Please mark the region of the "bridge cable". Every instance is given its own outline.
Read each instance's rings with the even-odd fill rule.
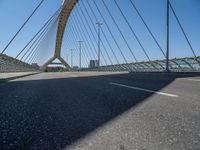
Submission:
[[[67,30],[64,32],[66,33],[65,36],[67,38],[65,38],[67,42],[69,38],[72,39],[71,36],[75,34],[75,32],[76,34],[75,29],[72,22],[72,18],[71,15],[68,21],[69,22],[68,25]],[[84,66],[86,66],[87,62],[86,64],[85,59],[84,62],[82,58],[82,66],[86,65]],[[75,43],[79,41],[80,39],[77,38],[77,35],[76,38],[77,39],[79,39],[76,41],[74,40]],[[65,45],[67,45],[67,49],[70,49],[68,44]],[[84,46],[82,44],[82,50]],[[81,34],[78,35],[81,36]],[[69,43],[68,41],[67,43]],[[69,32],[70,31],[72,32]]]
[[[37,45],[37,46],[34,51],[36,52],[33,52],[37,54],[32,54],[33,56],[31,57],[33,57],[32,60],[38,58],[36,57],[40,54],[38,53],[41,52],[39,48],[40,48],[43,41],[48,37],[50,37],[47,35],[51,32],[52,32],[53,29],[52,28],[56,27],[54,26],[58,24],[58,20],[60,15],[60,12],[54,19],[53,21],[52,19],[52,22],[48,27],[43,37]],[[29,58],[29,62],[31,59],[31,58]]]
[[[83,30],[83,27],[81,25],[77,25],[78,28],[82,31],[84,35],[88,35],[87,36],[91,42],[90,43],[87,38],[85,38],[88,42],[88,43],[90,46],[91,50],[94,49],[95,55],[96,58],[98,54],[97,53],[96,47],[95,46],[90,35],[86,29],[85,25]],[[75,24],[79,24],[79,23],[75,18],[74,16],[73,20],[74,19]],[[88,34],[85,34],[85,30],[86,32]],[[77,17],[77,16],[76,15],[76,17]],[[91,43],[91,46],[90,44]],[[92,47],[93,47],[93,48],[92,49]],[[93,51],[92,50],[92,52],[93,52]]]
[[[35,46],[33,48],[33,44],[31,48],[33,49],[28,51],[30,51],[27,56],[26,55],[25,62],[28,58],[28,60],[32,59],[30,58],[34,56],[33,55],[38,48],[39,45],[44,37],[45,37],[52,27],[56,22],[58,19],[59,14],[58,16],[54,18],[54,22],[52,19],[51,21],[48,25],[48,27],[47,25],[43,31],[42,31],[40,35],[34,42]]]
[[[89,52],[87,50],[89,50],[88,45],[86,45],[84,44],[84,45],[82,45],[85,48],[86,48],[86,51],[89,57],[90,58],[92,59],[93,58],[90,51]],[[76,31],[75,28],[72,23],[72,30],[73,30],[73,32],[75,34],[76,32],[75,32]],[[82,34],[80,34],[82,39],[85,39],[82,37]],[[95,58],[95,55],[94,58]],[[79,31],[77,30],[77,31]],[[78,38],[77,38],[78,39]],[[79,39],[80,40],[80,39]],[[86,43],[87,44],[87,43]]]
[[[83,26],[85,26],[86,31],[88,31],[84,22],[78,10],[77,9],[77,13],[83,24]],[[90,32],[93,38],[97,45],[97,42],[93,32],[92,31],[89,25],[88,26],[89,28],[91,32]],[[100,52],[106,65],[107,65],[107,62],[102,52]],[[86,23],[86,20],[85,21]],[[92,40],[91,39],[91,41],[92,41]]]
[[[100,41],[103,47],[103,51],[104,50],[109,61],[112,66],[113,64],[113,63],[107,51],[106,50],[105,46],[102,40],[100,38]],[[83,10],[80,6],[79,4],[79,7],[81,11],[81,13],[84,17],[88,25],[90,24],[87,22],[89,22],[85,15]],[[95,27],[96,27],[93,23],[93,21],[92,23],[90,19],[90,23],[91,22],[94,30],[97,35],[98,33]],[[91,31],[92,31],[90,26],[89,26]],[[97,43],[97,42],[95,39],[96,43]],[[102,29],[101,32],[103,31]],[[102,52],[102,54],[103,54],[103,53]]]
[[[37,37],[39,38],[35,41],[34,46],[30,47],[32,48],[29,52],[27,56],[25,57],[24,62],[26,62],[28,58],[29,61],[30,57],[31,59],[34,53],[37,49],[38,46],[42,39],[46,34],[48,30],[47,31],[47,27],[42,33],[40,36],[41,37]]]
[[[126,64],[127,62],[128,64],[127,60],[124,55],[116,40],[114,37],[114,36],[111,31],[107,23],[100,10],[98,6],[94,0],[93,1],[94,3],[96,8],[97,8],[98,11],[106,26],[110,34],[115,42],[116,45],[120,51],[121,54]],[[90,5],[88,1],[87,0],[88,5]]]
[[[119,63],[119,61],[116,56],[112,47],[111,46],[111,45],[108,40],[108,39],[105,34],[104,30],[102,30],[102,33],[111,51],[118,65]],[[82,3],[85,10],[91,22],[92,22],[91,16],[89,14],[88,9],[87,11],[86,7],[84,3]],[[96,22],[98,22],[98,20],[95,14],[91,8],[90,9],[94,17]],[[89,6],[90,8],[90,5]]]
[[[127,46],[129,50],[136,62],[138,62],[138,61],[134,53],[131,49],[131,48],[123,34],[118,25],[111,12],[107,6],[104,0],[102,0],[103,4],[105,7],[111,18],[118,30],[123,39]]]
[[[89,28],[89,29],[91,32],[93,38],[96,44],[97,44],[97,42],[93,32],[92,31],[92,30],[86,18],[83,13],[82,11],[81,13],[83,16],[86,23]],[[107,65],[107,62],[102,52],[102,50],[100,53],[103,58],[106,65]],[[77,9],[77,13],[78,12],[80,18],[81,18],[80,13],[78,11]],[[105,49],[104,48],[104,50],[105,50]]]
[[[140,12],[137,8],[135,4],[134,4],[132,0],[128,0],[130,1],[132,6],[135,10],[142,21],[149,33],[158,47],[166,59],[166,55],[164,51],[161,47],[158,41],[151,30],[142,16]]]
[[[83,29],[81,25],[78,27],[81,27],[82,29],[82,31],[85,35],[84,28],[86,32],[88,36],[88,37],[91,42],[87,42],[90,43],[91,43],[92,46],[97,57],[97,55],[98,55],[95,44],[94,44],[92,39],[85,25],[84,26],[84,22],[83,25],[84,29]],[[76,20],[76,24],[79,24],[79,23],[78,19],[79,21],[78,17],[77,19],[74,20]],[[81,18],[80,15],[79,18]],[[83,20],[80,21],[83,22]],[[76,15],[76,17],[77,17],[77,16]],[[74,18],[75,18],[75,17],[74,16]],[[93,36],[93,38],[94,38],[94,37]],[[87,38],[86,37],[86,39],[87,39]]]
[[[90,50],[89,53],[92,54],[94,59],[96,58],[94,51],[93,51],[91,46],[87,38],[85,38],[87,49]],[[75,24],[75,20],[71,20],[73,21],[72,24],[74,28],[74,29],[78,31],[79,28],[79,32],[81,29],[83,29],[78,26],[79,25],[75,26],[76,22]],[[81,38],[84,39],[82,34],[80,34]],[[84,30],[82,30],[82,31],[85,35]],[[88,47],[89,45],[89,49]],[[74,23],[73,24],[73,22],[74,22]],[[78,28],[78,29],[77,30],[77,28]],[[92,58],[92,57],[91,56],[91,58]]]
[[[35,42],[36,44],[38,40],[43,34],[50,24],[52,22],[48,22],[48,24],[39,32],[41,33],[37,35],[37,39],[36,37],[35,39],[29,48],[28,50],[27,48],[27,50],[24,54],[20,59],[22,61],[24,57],[25,57],[35,44]],[[52,21],[52,20],[51,19],[51,21]]]
[[[84,57],[86,59],[83,59],[83,56],[82,59],[82,60],[86,60],[85,61],[86,63],[85,62],[86,66],[85,64],[86,67],[90,60],[90,55],[89,57],[88,52],[87,54],[84,48],[85,48],[82,44],[82,55],[84,55]],[[76,34],[74,29],[73,32],[74,37],[75,35],[76,43],[79,39]]]
[[[29,63],[30,59],[31,61],[35,55],[35,54],[38,49],[38,47],[42,39],[43,39],[47,32],[47,29],[38,40],[34,47],[32,49],[26,57],[24,61],[25,62]]]
[[[85,40],[85,44],[87,51],[88,49],[88,54],[89,54],[91,58],[95,59],[96,57],[94,53],[94,50],[93,52],[90,44],[87,38]],[[74,26],[73,22],[72,25],[73,28],[75,32],[76,29],[78,32],[78,28]],[[81,33],[80,35],[83,40],[84,38],[82,34]],[[80,31],[80,28],[79,29]]]
[[[84,57],[82,57],[82,59],[81,60],[85,60],[85,67],[87,67],[90,61],[90,59],[85,51],[85,49],[82,49],[82,56],[84,56]],[[82,65],[80,69],[82,68]],[[84,59],[85,58],[85,59]]]
[[[111,65],[113,65],[113,63],[107,51],[106,50],[105,46],[102,40],[100,38],[100,41],[103,47],[103,49],[105,52],[109,60]],[[87,23],[88,26],[90,26],[88,22],[89,22],[87,18],[86,17],[86,16],[83,10],[80,6],[79,4],[79,6],[80,10],[82,15],[83,15],[84,18]],[[96,27],[91,20],[90,21],[92,24],[94,30],[97,35],[98,33],[96,29]],[[89,28],[91,29],[91,27]],[[91,30],[91,31],[92,31],[93,30]],[[101,29],[101,31],[102,31],[102,30]],[[97,44],[97,41],[96,42]]]
[[[70,37],[69,36],[71,35],[69,31],[71,31],[72,26],[70,25],[72,24],[67,23],[69,24],[67,28],[66,27],[65,36],[65,41],[68,41]],[[68,53],[70,49],[69,44],[69,42],[67,42],[64,44],[66,48],[65,48],[67,51]],[[71,22],[71,16],[68,21],[69,22]],[[69,62],[69,60],[66,61]],[[70,27],[71,27],[71,28],[70,29]]]
[[[111,30],[106,21],[103,15],[102,14],[102,13],[99,8],[95,1],[93,0],[93,2],[96,8],[104,22],[113,40],[118,48],[118,49],[126,64],[128,64],[128,62],[123,53],[121,49],[114,36],[112,32],[111,31]],[[129,67],[131,66],[128,66],[130,71],[131,70],[133,70]],[[90,5],[90,2],[89,4],[88,0],[87,1],[87,4]],[[136,67],[135,70],[136,71],[137,71]]]
[[[57,24],[59,16],[60,16],[60,14],[55,18],[53,19],[55,19],[54,22],[50,25],[49,25],[41,39],[39,40],[37,46],[35,48],[34,52],[33,52],[31,57],[29,57],[28,62],[30,62],[34,60],[36,57],[37,59],[37,57],[39,53],[39,48],[41,45],[42,40],[46,37],[48,36],[46,35],[50,32],[48,31],[51,31],[52,27],[54,27],[55,24]]]
[[[96,55],[98,55],[96,49],[96,47],[95,47],[92,39],[83,21],[81,17],[79,16],[80,19],[83,24],[83,28],[84,27],[89,38],[91,42],[91,43],[93,46],[95,50]],[[106,65],[107,63],[104,56],[102,54],[104,62]],[[80,23],[77,24],[79,24],[81,23],[78,21],[76,21]],[[79,20],[78,18],[77,20]],[[82,27],[81,25],[80,27]],[[83,29],[82,31],[84,31]],[[95,38],[95,37],[94,36],[94,38]],[[102,63],[102,62],[101,61],[101,63]]]
[[[98,11],[106,26],[110,34],[116,45],[118,49],[126,64],[128,64],[128,62],[126,58],[125,57],[125,56],[122,51],[116,39],[111,31],[111,30],[106,21],[103,15],[102,14],[102,13],[99,8],[96,2],[93,0],[93,2],[96,8],[97,8],[97,12]],[[129,65],[127,65],[128,69],[128,70],[132,70]],[[135,72],[136,70],[137,72],[137,67],[136,69],[134,65]],[[89,6],[89,3],[87,0],[88,4]]]
[[[135,32],[133,28],[130,24],[128,20],[122,10],[119,6],[117,2],[115,1],[117,0],[114,0],[114,2],[119,10],[125,21],[129,27],[136,40],[140,46],[145,55],[153,67],[154,68],[156,68],[154,64],[152,62],[144,47],[141,42],[139,38]]]
[[[15,58],[16,59],[20,56],[29,45],[37,36],[51,21],[52,20],[53,20],[56,15],[60,10],[60,7],[46,22],[39,30],[32,38],[25,46],[17,55]]]
[[[87,65],[87,61],[88,63],[90,59],[89,59],[88,55],[86,55],[84,50],[82,48],[82,54],[84,57],[84,59],[82,57],[82,62],[84,60],[85,64],[86,67]],[[76,35],[74,30],[72,30],[72,32],[73,38],[75,43],[79,40],[77,36]],[[77,52],[79,52],[78,50]]]
[[[169,3],[170,7],[178,23],[178,25],[179,25],[182,32],[185,38],[186,39],[189,46],[195,58],[198,56],[196,54],[189,39],[187,36],[185,31],[176,13],[170,2]]]
[[[40,32],[39,36],[37,38],[32,44],[29,48],[29,50],[28,48],[24,55],[19,61],[19,62],[22,61],[23,57],[28,53],[37,41],[42,34],[43,32],[44,31]],[[44,30],[47,28],[43,29]]]
[[[193,64],[194,66],[195,60],[198,64],[199,65],[200,65],[200,61],[199,61],[195,52],[189,39],[187,36],[185,31],[176,13],[171,3],[169,1],[169,5],[178,23],[178,25],[179,25],[182,32],[191,50],[194,56],[194,58],[192,64],[188,64],[193,70],[194,70]]]
[[[41,31],[43,32],[40,32],[40,34],[38,36],[33,42],[23,55],[20,59],[22,62],[24,58],[28,53],[29,55],[30,50],[31,52],[33,48],[39,40],[40,38],[44,33],[48,26],[46,27]]]
[[[117,64],[120,64],[118,59],[114,51],[114,50],[111,45],[107,37],[106,36],[105,32],[104,31],[103,29],[102,31],[103,37],[104,37],[113,55]],[[94,17],[96,22],[98,22],[97,16],[95,15],[94,11],[89,3],[87,3],[89,7],[89,8],[92,13]],[[84,3],[82,3],[85,10],[91,21],[92,22],[91,16],[89,14],[89,12],[88,12]]]
[[[45,0],[41,0],[41,1],[31,14],[26,20],[20,28],[9,42],[5,47],[1,53],[2,54],[3,54],[14,40],[20,32],[28,22],[38,9],[42,4],[44,1]]]

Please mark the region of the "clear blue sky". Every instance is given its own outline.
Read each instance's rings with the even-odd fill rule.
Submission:
[[[30,14],[39,2],[39,0],[0,0],[0,52],[2,50],[23,22]],[[200,23],[200,0],[172,0],[171,2],[188,36],[197,55],[200,55],[200,29],[199,31]],[[164,50],[166,49],[166,0],[133,0],[139,10],[147,23],[150,27]],[[84,56],[94,49],[91,43],[92,50],[88,46],[86,40],[89,39],[87,34],[77,28],[77,24],[74,24],[74,20],[78,21],[82,28],[84,28],[83,23],[80,18],[76,17],[81,8],[84,9],[82,2],[84,3],[91,16],[94,24],[96,22],[85,0],[80,0],[79,5],[74,10],[69,20],[62,48],[62,54],[65,59],[68,53],[68,61],[70,58],[70,49],[75,49],[74,56],[74,65],[78,65],[78,40],[84,40],[83,46]],[[45,0],[43,5],[26,26],[6,52],[7,55],[15,56],[51,15],[58,9],[62,2],[62,0]],[[125,15],[131,24],[137,35],[138,35],[152,60],[164,58],[162,54],[157,47],[150,36],[136,13],[131,6],[129,0],[117,0]],[[192,54],[176,21],[171,12],[170,19],[170,58],[192,56]],[[127,40],[131,48],[139,61],[147,60],[138,44],[135,40],[113,1],[114,0],[105,0],[106,3]],[[119,45],[129,62],[134,61],[126,45],[103,5],[101,0],[95,0],[101,10]],[[54,41],[56,30],[54,26],[54,29],[48,36],[41,49],[41,56],[39,59],[41,64],[53,55],[54,45],[55,45]],[[104,23],[102,27],[108,38],[117,56],[121,63],[124,62]],[[114,58],[104,38],[101,38],[104,42],[107,51],[113,62],[115,62]],[[103,21],[95,8],[93,1],[89,0],[90,3],[94,9],[99,21],[103,22]],[[105,52],[102,46],[102,51],[108,63],[109,62]],[[95,32],[91,23],[89,22],[93,32],[97,38]],[[97,46],[93,37],[93,42],[96,49]],[[88,63],[86,58],[84,59],[85,65]],[[88,26],[86,31],[91,29]],[[83,15],[81,14],[83,20]],[[85,10],[84,12],[86,16]]]

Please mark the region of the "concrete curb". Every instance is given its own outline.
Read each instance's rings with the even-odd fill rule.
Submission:
[[[187,75],[194,76],[200,76],[200,72],[168,72],[170,73],[166,72],[129,72],[129,74],[133,74],[140,75],[138,74],[149,75],[147,74],[154,75],[159,75],[174,76],[189,76]]]
[[[0,84],[3,83],[5,83],[12,80],[20,78],[29,76],[37,74],[40,74],[42,72],[35,72],[37,73],[33,73],[22,75],[16,76],[3,79],[0,79]]]

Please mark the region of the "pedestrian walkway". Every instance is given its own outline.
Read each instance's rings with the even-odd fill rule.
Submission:
[[[15,73],[0,73],[0,83],[3,82],[4,82],[14,79],[27,76],[30,75],[36,74],[39,72],[19,72]]]

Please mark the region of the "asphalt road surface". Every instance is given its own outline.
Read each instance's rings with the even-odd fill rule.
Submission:
[[[10,149],[17,150],[58,150],[62,149],[77,150],[185,150],[200,150],[200,76],[185,75],[185,76],[176,75],[152,74],[100,73],[74,73],[43,73],[14,80],[7,83],[0,84],[0,150]]]

